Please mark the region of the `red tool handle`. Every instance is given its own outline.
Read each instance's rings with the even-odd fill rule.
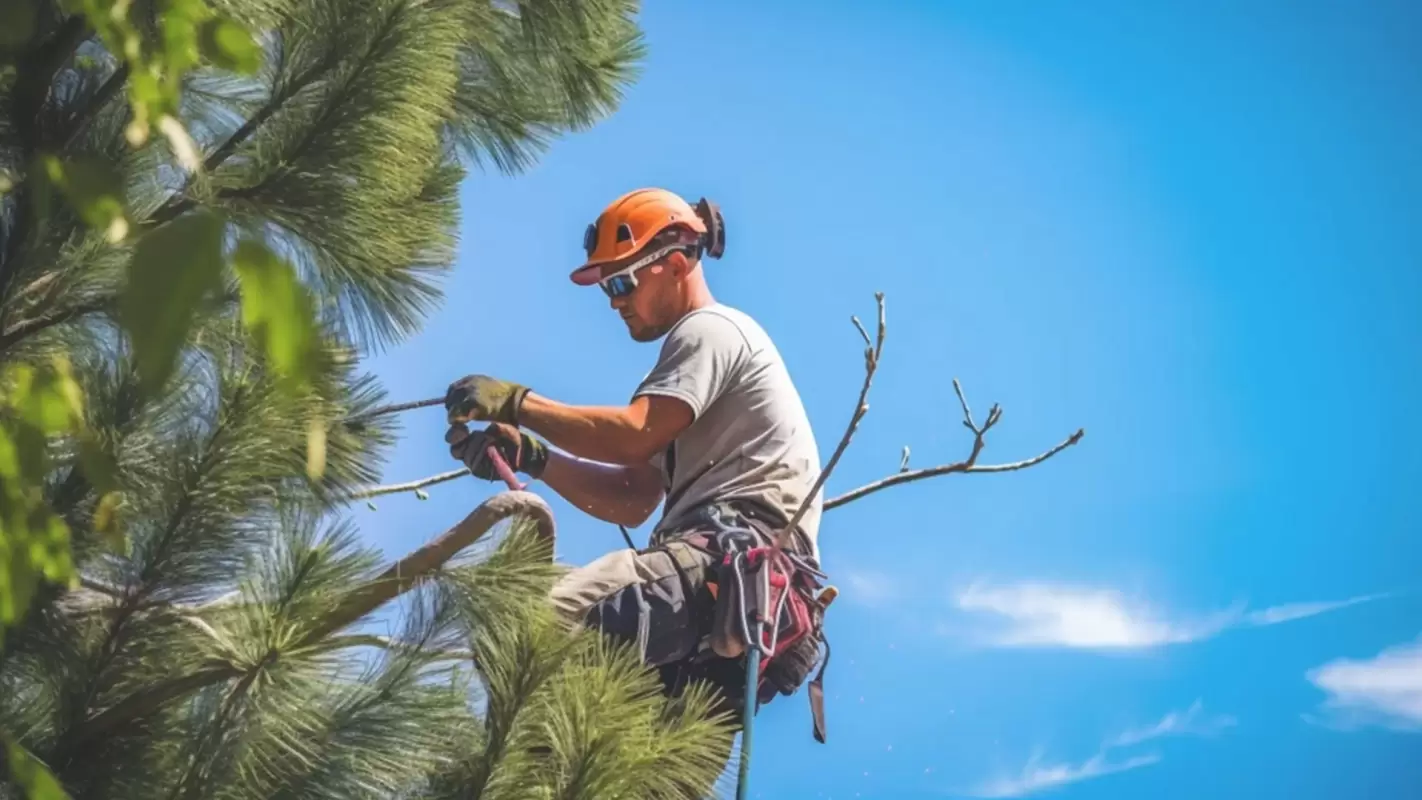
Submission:
[[[519,482],[514,472],[500,454],[495,446],[489,445],[486,449],[486,454],[491,460],[499,477],[504,481],[510,490],[522,490],[527,486]]]

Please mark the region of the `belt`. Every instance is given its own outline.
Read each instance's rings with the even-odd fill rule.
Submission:
[[[654,532],[652,536],[653,545],[691,533],[708,529],[723,531],[742,531],[754,535],[768,545],[786,522],[783,517],[770,511],[763,504],[750,500],[737,498],[710,501],[694,507],[678,518],[675,525],[668,529]],[[797,530],[791,537],[791,543],[786,549],[806,558],[810,557],[809,543],[803,533]]]

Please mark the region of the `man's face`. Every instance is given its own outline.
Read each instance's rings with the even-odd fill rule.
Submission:
[[[639,270],[636,275],[637,286],[630,294],[610,299],[610,305],[622,318],[628,329],[629,335],[637,342],[647,342],[654,341],[664,335],[676,321],[679,280],[672,259],[679,258],[681,254],[673,254]],[[618,270],[610,267],[604,270],[604,274],[610,274]]]

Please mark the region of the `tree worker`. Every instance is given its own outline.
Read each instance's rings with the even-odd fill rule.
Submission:
[[[755,319],[714,299],[702,265],[703,255],[719,259],[724,247],[723,221],[715,207],[704,199],[694,207],[669,190],[645,187],[622,195],[607,206],[585,234],[586,259],[570,276],[575,285],[600,287],[636,342],[662,341],[656,363],[625,404],[594,406],[567,405],[519,384],[474,374],[451,383],[446,397],[451,455],[482,479],[497,479],[483,452],[492,443],[512,468],[546,484],[566,500],[598,519],[629,527],[639,526],[665,501],[646,548],[614,551],[566,574],[552,589],[552,603],[563,618],[634,643],[645,664],[659,668],[668,692],[691,677],[707,678],[725,690],[732,706],[745,680],[738,665],[688,665],[707,633],[715,600],[706,586],[720,560],[717,534],[748,529],[761,546],[789,522],[815,484],[821,468],[816,442],[802,402],[777,348]],[[798,525],[788,549],[818,564],[817,536],[823,498],[817,495]],[[462,425],[470,420],[490,423],[484,431],[469,435]]]

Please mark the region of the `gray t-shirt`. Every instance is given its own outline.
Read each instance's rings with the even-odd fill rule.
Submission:
[[[633,395],[666,395],[686,401],[694,415],[693,422],[672,444],[673,469],[667,486],[666,508],[657,530],[670,528],[688,511],[708,501],[738,498],[755,500],[789,520],[818,479],[821,467],[817,446],[802,402],[777,349],[761,326],[746,314],[720,303],[696,309],[681,319],[665,336],[658,362]],[[820,491],[799,525],[818,559],[817,537],[823,497]],[[658,454],[651,460],[667,478],[666,454]]]

